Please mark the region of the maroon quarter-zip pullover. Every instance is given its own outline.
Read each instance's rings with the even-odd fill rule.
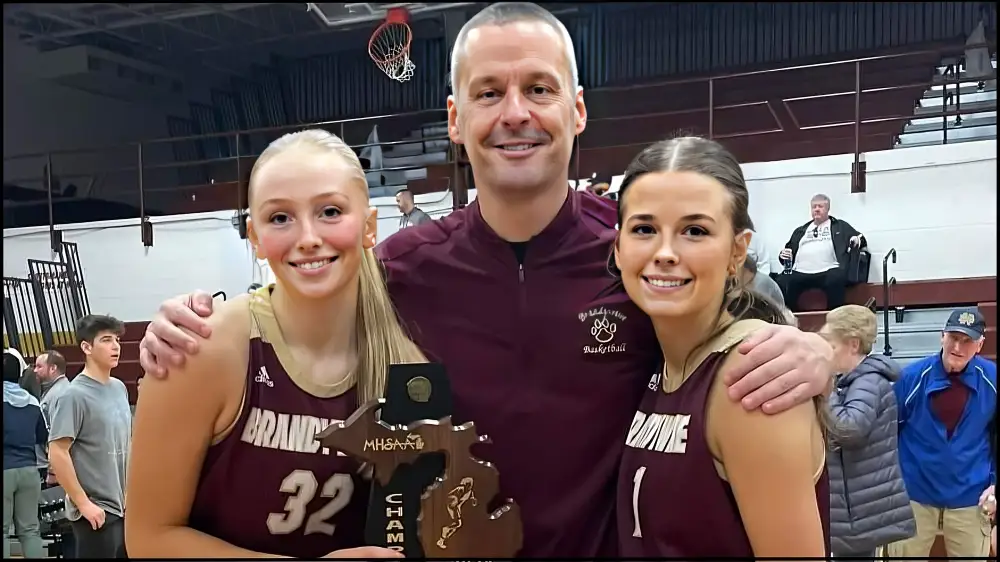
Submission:
[[[525,530],[521,557],[582,557],[615,556],[615,506],[616,478],[625,436],[644,389],[659,363],[660,352],[650,322],[617,285],[606,268],[615,235],[616,202],[573,190],[555,219],[528,243],[521,264],[513,248],[484,222],[477,203],[435,221],[398,232],[376,249],[386,268],[389,292],[410,334],[431,359],[446,366],[453,389],[456,422],[471,421],[494,442],[476,454],[498,466],[503,493],[519,503]]]

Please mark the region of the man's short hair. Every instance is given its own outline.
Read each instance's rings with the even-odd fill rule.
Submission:
[[[830,204],[831,200],[830,200],[829,196],[828,196],[824,194],[820,193],[813,196],[810,201],[813,202],[818,201],[822,201],[828,204]]]
[[[41,398],[41,382],[37,374],[35,373],[33,368],[29,366],[24,369],[18,382],[19,386],[33,396],[36,400]]]
[[[87,315],[78,320],[76,326],[76,335],[78,343],[87,342],[92,344],[99,334],[103,332],[111,332],[121,336],[124,332],[124,324],[118,319],[108,315]]]
[[[60,352],[53,350],[47,350],[42,355],[44,361],[47,365],[54,366],[60,374],[65,374],[66,370],[66,361],[64,356]]]
[[[488,6],[469,19],[460,30],[455,42],[451,56],[450,83],[453,96],[458,94],[457,72],[468,35],[472,30],[486,26],[502,26],[514,23],[527,22],[539,22],[547,24],[555,30],[562,39],[571,82],[570,95],[575,96],[579,87],[579,73],[572,38],[564,24],[549,11],[536,4],[528,2],[498,2]]]
[[[396,196],[407,195],[411,198],[413,197],[413,194],[411,190],[407,188],[403,188],[396,192]]]

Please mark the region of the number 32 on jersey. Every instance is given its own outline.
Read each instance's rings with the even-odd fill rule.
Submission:
[[[336,526],[328,521],[348,505],[354,490],[354,482],[349,474],[334,474],[321,485],[312,471],[304,470],[295,470],[288,474],[282,481],[279,489],[282,493],[289,494],[284,507],[284,512],[272,513],[268,515],[267,526],[272,535],[283,535],[295,532],[304,526],[302,530],[304,535],[319,533],[332,536]],[[328,501],[311,514],[307,513],[307,508],[317,494]]]

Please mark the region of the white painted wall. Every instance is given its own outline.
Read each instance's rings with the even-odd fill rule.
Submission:
[[[154,247],[144,248],[137,220],[107,221],[60,226],[65,241],[77,243],[91,309],[95,313],[111,314],[125,321],[149,320],[161,302],[171,296],[196,288],[214,292],[223,289],[229,296],[245,291],[250,283],[260,279],[261,274],[246,242],[240,238],[231,224],[231,211],[151,218],[154,225]],[[46,226],[4,230],[3,275],[24,278],[28,276],[27,259],[51,260]]]
[[[815,193],[824,193],[832,199],[832,212],[866,234],[873,257],[870,281],[881,281],[881,261],[887,249],[896,248],[899,262],[889,268],[898,281],[987,276],[996,276],[997,253],[996,140],[960,144],[902,149],[867,154],[867,194],[850,194],[851,154],[746,165],[752,216],[772,256],[776,256],[794,228],[808,220],[808,202]],[[92,311],[109,313],[128,321],[149,319],[163,299],[198,288],[211,291],[223,290],[231,295],[244,291],[251,282],[269,282],[271,274],[257,262],[231,225],[232,212],[154,218],[154,248],[142,247],[137,220],[59,226],[66,240],[78,243]],[[26,277],[26,259],[50,259],[46,226],[4,230],[4,276]],[[393,198],[385,197],[371,201],[378,209],[380,242],[398,230],[399,214]],[[447,214],[453,205],[450,193],[417,195],[417,205],[437,219]],[[611,188],[616,191],[622,176],[616,177]]]
[[[995,276],[997,271],[997,141],[988,140],[956,144],[888,150],[866,154],[867,170],[866,193],[850,194],[850,172],[854,155],[837,155],[785,161],[744,164],[743,169],[748,184],[751,215],[772,258],[772,271],[781,271],[777,256],[795,228],[809,220],[809,202],[815,193],[827,194],[832,200],[831,214],[847,221],[866,235],[872,255],[871,282],[882,282],[882,261],[889,248],[897,249],[897,264],[889,264],[889,275],[900,281],[988,276]],[[416,198],[418,206],[436,218],[450,212],[451,199],[441,200],[441,194],[426,194]],[[398,229],[398,217],[395,222],[379,221],[380,241]],[[375,199],[379,205],[392,205],[392,210],[380,208],[380,216],[393,213],[395,201]],[[625,175],[613,177],[610,190],[616,193]],[[573,183],[583,189],[590,182],[584,179]]]
[[[776,256],[787,241],[793,229],[809,220],[809,200],[819,192],[831,197],[831,214],[847,221],[866,236],[872,256],[871,282],[882,282],[882,260],[889,248],[897,249],[897,264],[889,264],[889,275],[900,281],[995,276],[997,272],[997,141],[987,140],[955,144],[899,149],[868,153],[866,193],[850,194],[850,171],[854,155],[839,155],[789,161],[748,164],[744,168],[750,191],[750,213],[773,257],[772,271],[780,271]]]

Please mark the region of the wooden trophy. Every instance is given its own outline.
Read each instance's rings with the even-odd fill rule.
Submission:
[[[497,509],[489,510],[499,494],[498,472],[493,465],[473,457],[469,447],[478,443],[489,443],[487,437],[478,435],[472,422],[454,426],[451,421],[450,390],[443,367],[435,364],[393,365],[387,380],[386,397],[367,403],[345,421],[330,425],[316,437],[323,446],[342,452],[368,464],[373,469],[373,491],[366,529],[366,543],[399,551],[411,558],[513,558],[522,546],[522,528],[518,506],[508,499],[500,500]],[[433,417],[421,417],[427,412]]]

